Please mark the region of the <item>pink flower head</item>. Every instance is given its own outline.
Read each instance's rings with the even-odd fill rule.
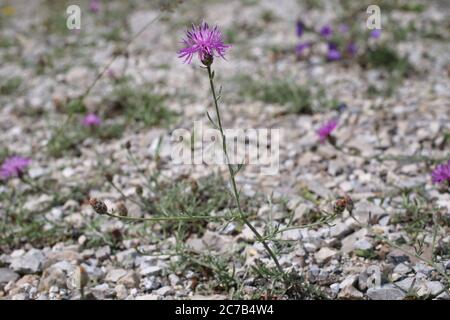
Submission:
[[[3,163],[0,169],[0,176],[2,179],[6,179],[17,176],[20,176],[31,161],[31,159],[26,158],[19,156],[13,156],[8,158],[3,162]]]
[[[438,165],[433,171],[432,174],[432,182],[436,184],[444,183],[445,182],[450,183],[450,160],[446,163]]]
[[[102,122],[101,118],[96,115],[92,113],[87,115],[82,119],[82,124],[87,127],[100,126]]]
[[[194,55],[197,54],[200,61],[205,64],[211,63],[214,56],[219,56],[225,59],[224,55],[226,50],[231,46],[223,44],[222,35],[217,26],[211,29],[205,21],[199,26],[192,25],[191,30],[186,32],[186,39],[181,40],[185,47],[178,52],[180,58],[184,58],[184,63],[190,63]]]
[[[331,119],[333,120],[330,120],[323,125],[317,130],[317,134],[319,135],[319,139],[322,144],[328,137],[329,137],[332,132],[337,126],[337,124],[338,124],[336,119]]]
[[[96,14],[99,13],[99,12],[101,8],[101,4],[100,0],[91,0],[89,6],[89,10],[92,12]]]

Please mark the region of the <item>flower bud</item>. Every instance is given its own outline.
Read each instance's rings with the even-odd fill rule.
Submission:
[[[113,180],[113,176],[110,172],[106,172],[104,176],[105,176],[105,178],[108,182],[112,182]]]
[[[213,62],[213,56],[209,54],[204,54],[203,59],[201,61],[205,66],[210,67]]]
[[[108,209],[105,203],[102,201],[95,198],[91,198],[89,201],[89,203],[96,213],[104,215],[103,214],[108,214]]]

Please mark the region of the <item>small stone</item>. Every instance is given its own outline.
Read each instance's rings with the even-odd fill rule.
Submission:
[[[368,272],[361,272],[358,276],[358,282],[357,286],[360,291],[366,291],[368,287],[368,285],[369,275],[366,273]]]
[[[15,281],[19,278],[19,274],[18,274],[12,270],[7,268],[0,268],[0,290],[5,285],[11,281]]]
[[[170,274],[168,277],[169,281],[172,286],[175,286],[179,284],[180,283],[180,279],[177,275],[173,274]]]
[[[378,206],[373,203],[364,200],[357,203],[356,204],[353,213],[357,219],[363,223],[367,223],[369,218],[369,216],[375,221],[377,221],[386,213],[384,209]]]
[[[342,245],[341,249],[342,253],[347,254],[351,252],[355,249],[354,245],[358,240],[363,239],[364,239],[367,234],[367,229],[361,229],[348,236],[341,240],[342,244]]]
[[[402,251],[397,249],[392,249],[387,256],[387,261],[391,263],[396,264],[407,262],[411,261],[410,260],[409,256]]]
[[[310,212],[311,208],[311,207],[304,203],[301,203],[295,210],[293,220],[296,221],[302,222],[303,221],[305,216]]]
[[[317,252],[316,252],[314,256],[317,263],[319,264],[323,264],[327,262],[338,254],[338,251],[335,250],[327,247],[323,247]]]
[[[414,278],[410,277],[408,278],[406,278],[400,281],[395,282],[395,285],[401,289],[402,290],[406,292],[407,292],[414,288],[413,286],[414,282]]]
[[[120,284],[116,286],[114,290],[116,294],[116,298],[120,300],[124,300],[128,295],[128,293],[127,289],[124,284]]]
[[[110,257],[111,251],[110,247],[108,246],[104,246],[98,249],[97,250],[95,254],[97,259],[101,260],[101,261],[105,260]]]
[[[117,253],[116,256],[117,262],[124,268],[131,268],[134,266],[136,257],[137,257],[137,253],[136,249],[127,249],[129,250],[122,251]]]
[[[341,290],[349,286],[351,286],[355,284],[358,278],[357,275],[350,275],[342,281],[339,285],[339,287]]]
[[[20,274],[31,274],[36,273],[42,271],[42,266],[45,260],[45,258],[41,251],[36,249],[32,249],[22,256],[12,259],[10,267],[15,271]]]
[[[47,259],[46,266],[48,266],[52,265],[57,262],[62,261],[67,261],[75,263],[81,261],[82,259],[81,255],[77,252],[73,250],[63,250],[61,251],[53,251],[48,253],[47,255]]]
[[[352,221],[348,220],[347,220],[343,222],[339,220],[336,220],[332,222],[333,226],[329,229],[331,238],[332,237],[334,237],[339,239],[348,235],[353,232],[353,226]]]
[[[433,270],[433,268],[432,267],[427,265],[423,263],[417,263],[413,268],[416,273],[422,273],[426,275],[430,275]]]
[[[152,291],[157,289],[161,287],[161,283],[153,276],[152,277],[146,278],[144,279],[143,284],[144,287],[146,291]]]
[[[174,293],[174,290],[169,286],[165,286],[153,291],[153,293],[158,295],[161,296],[165,296],[170,295]]]
[[[158,266],[149,266],[143,265],[145,266],[141,267],[140,271],[139,271],[141,275],[146,276],[153,276],[161,274],[162,268]]]
[[[442,293],[444,289],[444,285],[438,281],[427,281],[426,283],[425,281],[425,286],[427,289],[427,294],[428,294],[434,297]]]
[[[39,290],[42,291],[50,291],[50,287],[56,286],[60,288],[65,288],[67,284],[67,275],[62,269],[57,266],[54,265],[44,271],[42,275],[42,277],[39,284]]]
[[[364,295],[363,294],[363,293],[357,290],[353,285],[349,285],[342,289],[338,296],[339,299],[351,299],[349,300],[358,299],[362,299]]]
[[[125,269],[113,269],[106,274],[105,281],[112,282],[116,283],[117,282],[128,273],[127,272]]]
[[[335,283],[331,285],[330,284],[330,288],[333,293],[337,294],[339,291],[340,290],[339,287],[340,286],[339,283]]]
[[[304,245],[303,245],[306,252],[312,253],[317,251],[317,249],[318,249],[316,245],[312,243],[304,243]]]
[[[110,289],[108,285],[109,284],[104,283],[96,286],[91,289],[92,293],[95,297],[96,299],[100,300],[104,300],[105,298],[109,298],[114,296],[115,294],[114,290]]]
[[[354,248],[360,250],[368,250],[372,249],[373,246],[372,245],[368,240],[364,239],[360,239],[354,243]]]
[[[448,261],[445,261],[444,266],[445,264],[445,269],[450,269],[450,260],[446,260]]]
[[[393,272],[402,275],[404,275],[412,271],[411,267],[404,263],[400,263],[394,268]]]
[[[87,239],[85,235],[81,235],[78,239],[77,241],[80,246],[82,246],[86,243]]]
[[[123,284],[125,287],[129,288],[133,288],[138,287],[140,282],[140,278],[138,274],[137,273],[133,271],[129,271],[126,275],[119,279],[117,283],[119,284]]]
[[[403,291],[393,286],[389,285],[382,286],[384,287],[370,288],[368,289],[367,294],[368,298],[372,300],[403,300],[406,295]]]

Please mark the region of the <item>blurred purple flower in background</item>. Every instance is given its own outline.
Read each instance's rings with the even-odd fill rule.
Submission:
[[[231,46],[225,45],[222,39],[222,35],[217,26],[210,28],[207,23],[203,22],[200,26],[193,25],[190,31],[187,31],[186,35],[187,37],[182,41],[185,47],[179,51],[179,58],[184,58],[184,63],[190,63],[194,55],[197,54],[201,62],[205,64],[206,60],[212,59],[215,56],[219,56],[225,59],[224,55],[226,50]]]
[[[381,34],[381,29],[375,29],[370,32],[370,37],[376,39],[380,38]]]
[[[333,61],[340,60],[341,58],[341,54],[339,50],[337,49],[337,45],[331,42],[327,44],[329,45],[328,46],[327,58],[329,61]]]
[[[447,163],[438,165],[433,171],[432,174],[432,182],[436,184],[438,184],[446,182],[450,184],[450,159]]]
[[[344,24],[340,24],[339,29],[340,32],[342,33],[346,33],[350,30],[349,29],[348,25],[343,23]]]
[[[356,54],[358,50],[358,47],[355,42],[349,42],[347,46],[347,53],[351,56],[357,55]]]
[[[336,128],[338,123],[336,119],[331,119],[323,125],[317,130],[317,134],[319,135],[319,139],[322,144],[330,135],[335,129]]]
[[[320,33],[320,35],[326,38],[330,37],[332,34],[332,29],[330,25],[326,25],[322,27],[319,33]]]
[[[8,158],[3,162],[3,163],[0,169],[0,176],[2,179],[6,179],[17,176],[20,176],[31,161],[31,159],[22,157],[20,156],[13,156]]]
[[[101,1],[99,0],[91,0],[89,4],[89,9],[91,12],[96,13],[100,12],[101,6]]]
[[[297,21],[296,26],[296,33],[298,37],[301,37],[304,33],[304,29],[305,27],[303,22],[301,21]]]
[[[92,113],[87,115],[82,119],[82,124],[87,127],[101,126],[102,120],[96,115]]]
[[[305,43],[300,43],[297,45],[295,50],[296,50],[297,55],[302,56],[304,52],[306,49],[311,47],[312,45],[312,43],[310,42],[303,42]]]

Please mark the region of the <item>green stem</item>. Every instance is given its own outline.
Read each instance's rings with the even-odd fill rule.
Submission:
[[[129,221],[145,221],[150,222],[171,221],[184,221],[205,220],[225,220],[229,217],[217,216],[176,216],[158,217],[142,218],[123,216],[115,215],[111,213],[106,213],[106,215],[111,217]]]
[[[229,160],[226,143],[226,138],[223,131],[218,104],[211,68],[209,65],[207,68],[209,78],[210,86],[213,97],[214,103],[218,124],[219,129],[222,139],[222,146],[230,177],[232,188],[233,193],[240,216],[241,220],[246,224],[255,235],[258,241],[261,242],[265,249],[272,259],[280,273],[285,274],[275,254],[271,249],[264,239],[261,235],[249,221],[244,214],[241,207],[240,202],[239,194],[237,188],[234,171],[231,164]]]

